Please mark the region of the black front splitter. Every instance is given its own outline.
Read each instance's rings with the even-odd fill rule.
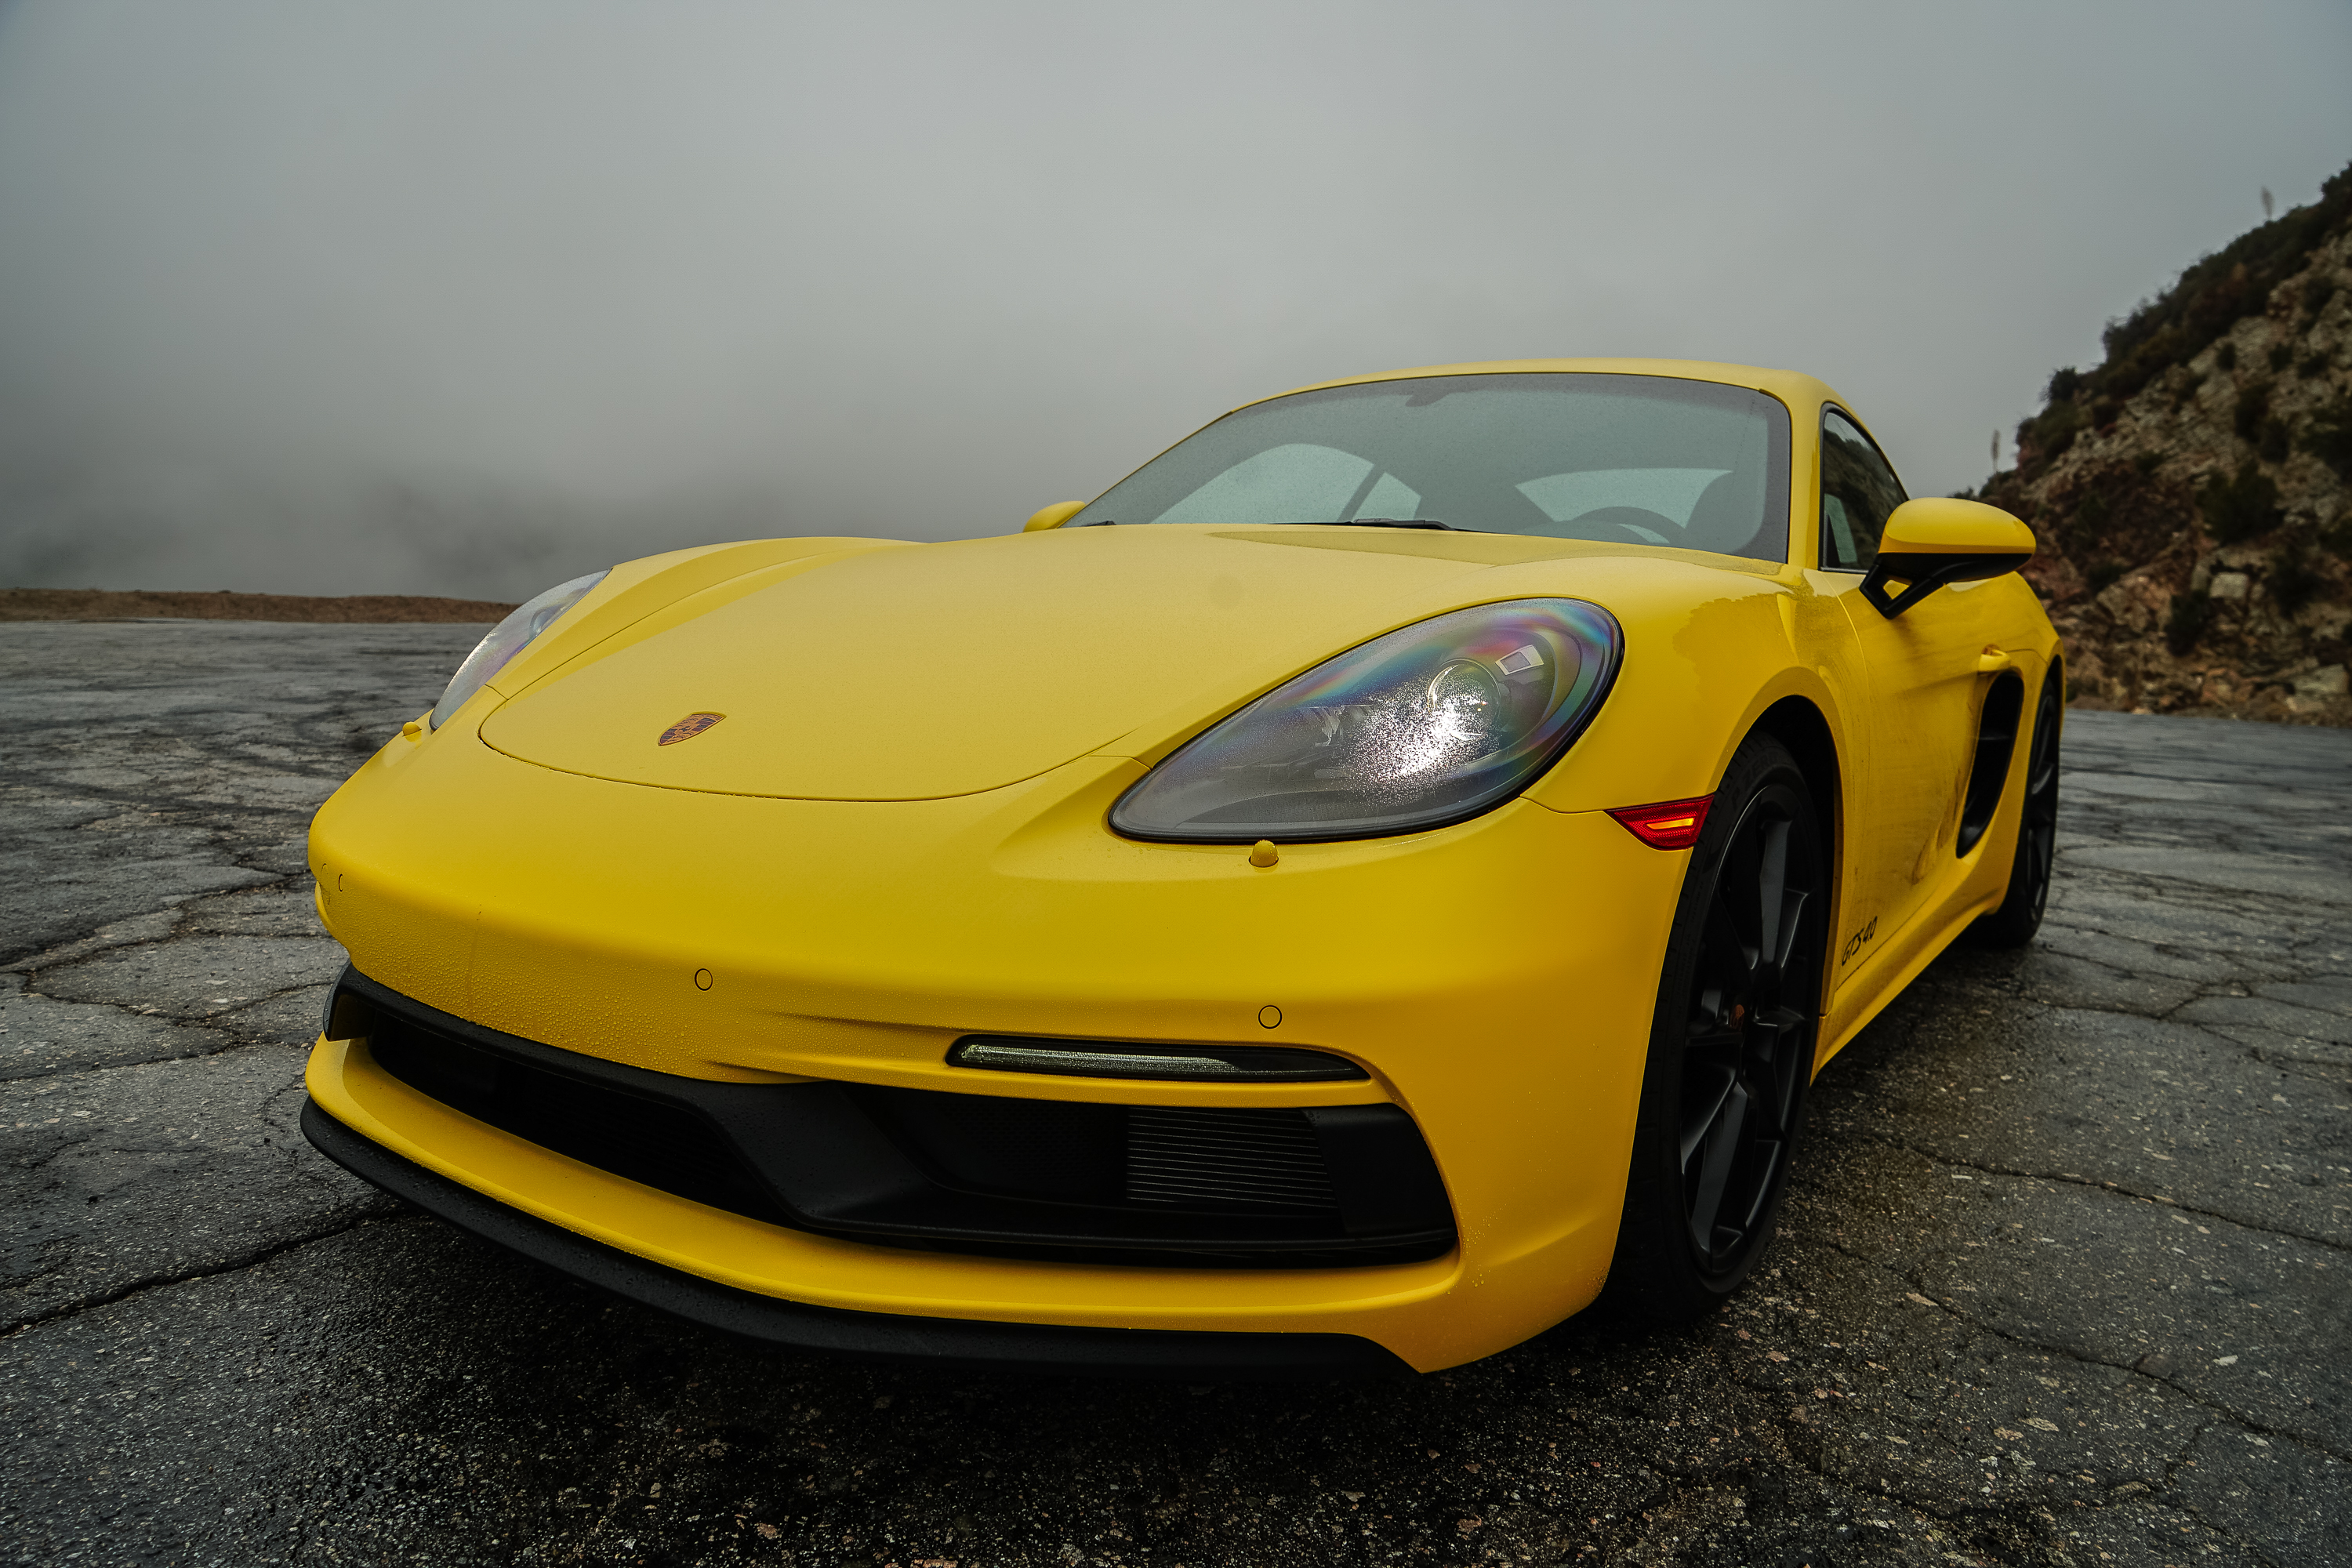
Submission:
[[[303,1133],[327,1157],[363,1179],[486,1240],[498,1244],[625,1299],[712,1329],[773,1347],[859,1359],[913,1362],[972,1370],[1061,1375],[1286,1381],[1410,1375],[1408,1364],[1372,1341],[1346,1334],[1138,1330],[1045,1325],[866,1312],[797,1303],[720,1284],[630,1254],[497,1202],[374,1142],[307,1100],[300,1116]]]

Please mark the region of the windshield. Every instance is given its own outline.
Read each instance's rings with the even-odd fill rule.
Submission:
[[[1454,530],[1682,547],[1780,563],[1786,558],[1789,416],[1780,401],[1749,388],[1658,376],[1575,372],[1423,376],[1302,393],[1244,408],[1213,424],[1129,476],[1066,525],[1184,523],[1253,526],[1380,521],[1441,522]]]

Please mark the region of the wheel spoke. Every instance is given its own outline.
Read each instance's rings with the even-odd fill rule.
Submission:
[[[1679,1162],[1686,1170],[1695,1152],[1722,1115],[1725,1105],[1738,1084],[1736,1073],[1727,1063],[1686,1061],[1685,1071],[1685,1112],[1680,1135]],[[1697,1092],[1704,1098],[1694,1105],[1692,1075],[1695,1068],[1704,1068],[1713,1081],[1697,1085]]]
[[[2056,735],[2058,725],[2058,705],[2053,695],[2045,698],[2039,707],[2031,743],[2028,790],[2030,795],[2038,796],[2047,794],[2053,797],[2053,808],[2057,773]]]
[[[1811,893],[1801,889],[1789,891],[1784,897],[1780,915],[1780,939],[1777,948],[1770,950],[1771,964],[1776,973],[1785,975],[1792,966],[1796,946],[1803,927],[1803,914]]]
[[[1758,956],[1772,955],[1777,961],[1787,883],[1788,840],[1790,825],[1785,819],[1769,822],[1763,829],[1758,874],[1759,923]]]
[[[1769,1038],[1769,1046],[1762,1053],[1768,1092],[1764,1101],[1771,1113],[1771,1133],[1787,1134],[1800,1074],[1811,1067],[1806,1046],[1809,1020],[1794,1010],[1781,1005],[1759,1015],[1759,1031]]]
[[[1772,1189],[1772,1178],[1778,1168],[1783,1145],[1780,1141],[1759,1141],[1751,1143],[1748,1154],[1751,1168],[1747,1184],[1748,1194],[1746,1213],[1739,1217],[1738,1229],[1742,1235],[1758,1223]]]
[[[1703,1163],[1695,1187],[1690,1223],[1694,1238],[1710,1256],[1716,1251],[1713,1236],[1734,1165],[1745,1117],[1747,1091],[1734,1080],[1712,1131],[1706,1137]]]
[[[2029,847],[2033,912],[2037,922],[2046,903],[2054,866],[2055,826],[2038,826],[2032,829]]]
[[[1727,992],[1736,996],[1743,994],[1755,971],[1758,955],[1740,934],[1734,916],[1719,889],[1710,903],[1702,942],[1702,965],[1712,960],[1714,969],[1707,978],[1719,982]]]

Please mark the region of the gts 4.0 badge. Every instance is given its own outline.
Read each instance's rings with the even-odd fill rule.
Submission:
[[[1871,921],[1849,938],[1842,949],[1840,962],[1841,969],[1852,960],[1861,949],[1874,939],[1878,917],[1874,916]]]
[[[668,746],[692,738],[704,732],[723,720],[724,714],[713,712],[698,712],[688,715],[671,725],[659,735],[657,745]]]

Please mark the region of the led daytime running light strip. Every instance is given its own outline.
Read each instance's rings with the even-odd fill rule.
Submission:
[[[1288,1082],[1362,1080],[1369,1075],[1347,1059],[1318,1051],[1273,1047],[1200,1046],[1161,1047],[973,1036],[959,1042],[949,1051],[948,1063],[958,1067],[1060,1076],[1225,1082]]]

